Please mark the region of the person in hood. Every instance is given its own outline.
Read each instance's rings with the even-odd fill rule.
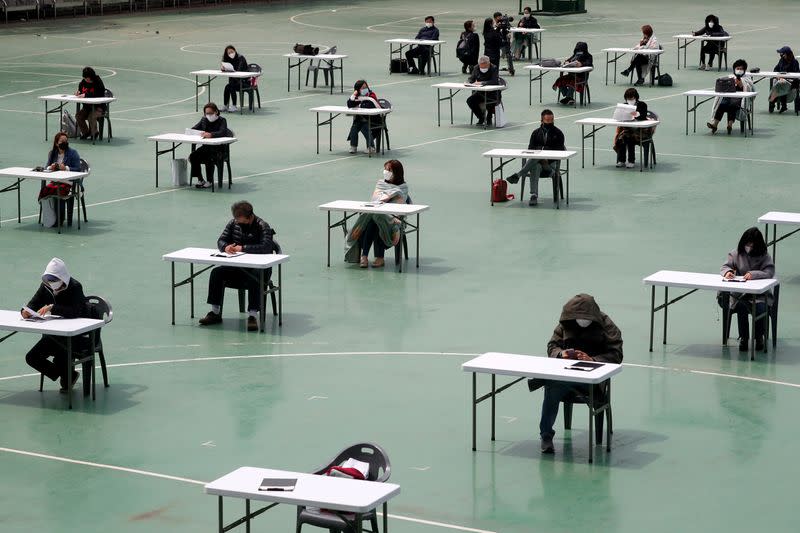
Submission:
[[[380,137],[381,129],[381,117],[373,117],[369,121],[367,117],[355,115],[347,139],[350,145],[349,153],[354,154],[357,152],[358,136],[359,131],[364,136],[369,155],[376,153],[376,139]],[[354,91],[348,99],[347,104],[347,108],[355,108],[376,109],[381,107],[377,95],[373,92],[368,84],[366,80],[357,80],[354,85]]]
[[[601,311],[594,298],[587,294],[578,294],[569,300],[563,307],[559,321],[547,346],[548,357],[619,364],[623,361],[622,338],[620,330],[608,316]],[[555,433],[553,428],[559,409],[559,403],[567,396],[574,393],[585,395],[589,393],[588,386],[565,382],[544,380],[529,380],[529,389],[533,391],[544,385],[545,390],[540,423],[541,449],[542,453],[554,453],[553,440]]]
[[[779,105],[779,113],[787,112],[787,102],[792,91],[796,99],[798,89],[800,88],[800,80],[796,79],[789,80],[778,76],[770,91],[769,100],[769,113],[773,112],[777,102]],[[781,56],[774,68],[774,72],[783,73],[795,73],[800,72],[800,65],[794,55],[792,49],[788,46],[784,46],[776,51]]]
[[[190,177],[198,179],[197,188],[211,188],[216,166],[223,156],[227,147],[223,146],[202,145],[189,155],[190,169]],[[203,117],[191,128],[202,132],[202,138],[233,137],[233,132],[228,129],[226,119],[220,116],[220,111],[216,103],[210,102],[203,107]],[[206,169],[206,179],[203,178],[202,168],[204,164]]]
[[[554,90],[558,89],[562,96],[560,103],[566,105],[571,105],[575,104],[574,95],[576,91],[581,92],[585,90],[588,73],[562,73],[553,85]],[[589,52],[587,42],[577,42],[572,55],[564,61],[562,66],[569,67],[593,67],[593,57]]]
[[[425,45],[418,45],[410,48],[405,54],[408,67],[408,73],[413,75],[418,74],[424,75],[426,67],[431,55],[431,46]],[[427,40],[434,41],[439,40],[439,30],[435,25],[435,20],[433,16],[428,16],[424,18],[425,24],[418,32],[415,37],[416,40]],[[415,63],[415,58],[417,58],[419,63],[419,68]]]
[[[240,110],[237,107],[237,96],[241,89],[250,87],[250,81],[246,78],[228,78],[228,82],[224,89],[224,104],[220,111],[227,112],[236,112]],[[236,72],[245,72],[249,71],[249,65],[245,57],[237,52],[236,48],[232,45],[228,45],[224,51],[221,62],[230,64]]]
[[[711,70],[712,68],[715,55],[718,54],[723,45],[721,41],[702,41],[700,49],[700,63],[699,70]],[[723,28],[719,23],[719,18],[712,14],[706,15],[704,26],[699,30],[693,32],[693,36],[700,36],[704,35],[713,36],[723,36],[727,34]],[[706,67],[705,56],[708,55],[708,63]]]
[[[27,309],[34,311],[43,316],[49,314],[66,318],[87,318],[88,314],[82,285],[76,279],[71,277],[63,260],[54,257],[48,264],[41,278],[42,282],[36,292],[21,312],[22,318],[31,318],[31,314]],[[60,380],[61,392],[67,392],[67,348],[58,337],[44,335],[31,349],[26,355],[26,363],[37,371],[54,381]],[[77,337],[73,340],[73,353],[78,353],[87,347],[83,345],[88,339]],[[73,386],[79,377],[79,372],[73,372]]]
[[[248,201],[240,201],[233,204],[231,208],[233,219],[229,221],[218,240],[217,246],[219,251],[230,254],[270,254],[278,251],[279,247],[273,238],[275,232],[265,221],[254,214],[253,207]],[[222,309],[225,287],[246,289],[248,294],[248,310],[247,331],[259,331],[258,317],[262,302],[262,293],[259,283],[258,272],[252,269],[224,266],[218,266],[211,271],[209,283],[207,303],[211,305],[211,309],[206,316],[198,320],[201,327],[222,323]],[[270,268],[265,275],[265,283],[271,274]]]
[[[520,178],[530,177],[530,195],[529,206],[536,206],[538,202],[538,182],[540,177],[551,177],[554,181],[554,191],[557,191],[556,182],[559,169],[559,161],[552,161],[540,159],[527,159],[520,171],[509,176],[507,180],[510,183],[517,183]],[[550,109],[546,109],[541,112],[541,126],[532,132],[527,150],[547,150],[562,151],[566,150],[564,133],[554,125],[554,114]]]
[[[740,109],[749,112],[753,99],[718,97],[714,99],[712,114],[712,120],[706,124],[713,134],[715,134],[718,126],[724,115],[727,114],[727,134],[730,135],[735,121],[739,116]],[[737,59],[733,64],[733,75],[729,77],[735,78],[735,88],[736,92],[754,92],[754,83],[751,76],[747,72],[748,65],[746,61],[742,59]]]
[[[743,233],[736,248],[728,253],[727,260],[722,266],[720,272],[724,278],[730,279],[736,276],[743,276],[744,280],[757,279],[769,279],[775,277],[775,269],[773,260],[768,252],[764,238],[758,227],[751,227]],[[737,316],[740,343],[739,347],[740,351],[748,351],[749,347],[750,331],[748,318],[752,309],[753,295],[733,295],[730,299],[730,312],[735,312]],[[765,316],[755,322],[755,350],[763,350],[767,318]],[[772,301],[772,291],[762,295],[756,295],[756,316],[763,315],[766,311],[766,305]]]

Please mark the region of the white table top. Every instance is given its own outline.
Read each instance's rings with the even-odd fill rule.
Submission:
[[[579,361],[574,360],[537,356],[488,352],[463,364],[462,369],[466,372],[486,373],[518,377],[536,378],[587,384],[598,384],[603,382],[622,371],[622,365],[603,362],[603,366],[590,371],[581,371],[565,368]]]
[[[148,141],[187,143],[206,145],[223,145],[235,143],[239,139],[232,137],[204,138],[198,135],[189,135],[178,133],[166,133],[148,137]]]
[[[683,93],[684,95],[691,96],[725,97],[732,98],[748,98],[755,97],[758,93],[757,91],[749,92],[740,91],[736,92],[718,92],[711,90],[691,90]]]
[[[761,71],[756,73],[747,73],[752,77],[775,78],[800,79],[800,72],[781,72],[765,71]]]
[[[377,213],[391,215],[398,215],[403,216],[417,214],[431,208],[427,205],[417,204],[384,203],[376,206],[364,204],[371,204],[372,202],[345,200],[336,200],[318,206],[318,209],[325,211],[334,211],[360,213]]]
[[[377,507],[400,493],[400,486],[392,483],[381,483],[296,472],[248,467],[241,467],[236,470],[205,485],[205,494],[288,504],[292,505],[316,507],[346,512],[364,513]],[[283,479],[297,479],[294,491],[258,491],[259,486],[264,478]]]
[[[776,278],[752,280],[744,282],[726,282],[718,272],[717,274],[661,270],[643,279],[644,285],[663,286],[672,286],[685,288],[715,290],[748,294],[763,294],[779,283]]]
[[[206,69],[204,70],[192,71],[191,74],[196,75],[214,76],[234,78],[250,78],[263,76],[261,71],[256,72],[244,71],[225,71],[213,69]]]
[[[244,268],[265,269],[270,268],[289,261],[290,256],[279,254],[244,254],[239,256],[227,258],[225,257],[215,257],[211,254],[221,253],[215,248],[202,248],[188,247],[162,256],[163,260],[171,262],[232,266]]]
[[[673,35],[673,39],[700,39],[710,41],[725,41],[730,40],[733,36],[719,36],[697,35],[697,36],[690,34],[681,34],[677,35]]]
[[[46,180],[60,182],[69,182],[84,178],[88,176],[89,172],[55,171],[51,172],[35,171],[28,167],[8,167],[10,168],[0,169],[0,176],[28,179]]]
[[[578,152],[570,150],[563,151],[557,150],[539,150],[517,149],[493,149],[482,154],[483,157],[497,157],[522,158],[538,160],[542,159],[547,160],[565,160],[574,157]]]
[[[599,125],[632,128],[647,128],[654,127],[660,124],[660,121],[651,119],[638,121],[639,120],[624,121],[620,121],[609,118],[586,118],[575,121],[576,124]]]
[[[23,320],[19,311],[0,310],[0,331],[11,331],[50,335],[64,337],[70,337],[80,335],[93,330],[99,329],[106,324],[103,320],[83,318],[71,319],[53,319],[41,321],[33,321]]]
[[[53,95],[39,96],[39,100],[70,102],[77,102],[91,104],[103,104],[112,102],[117,99],[114,97],[80,97],[73,94],[72,95],[66,94],[55,94]]]
[[[391,113],[392,109],[386,108],[350,108],[346,106],[330,105],[322,106],[311,108],[308,111],[317,112],[338,113],[352,115],[386,115]]]
[[[415,39],[401,38],[395,38],[391,39],[385,40],[386,43],[409,44],[413,44],[430,46],[434,45],[443,44],[447,41],[439,40],[425,40],[421,39],[419,40]]]
[[[630,53],[638,54],[643,55],[659,55],[664,53],[664,49],[631,48],[610,48],[602,49],[602,52]]]
[[[800,213],[786,212],[769,212],[758,218],[758,223],[777,224],[783,224],[800,225]]]
[[[510,30],[511,33],[515,33],[534,34],[541,33],[547,30],[543,28],[528,28],[512,27]]]
[[[480,92],[498,91],[502,91],[508,88],[506,85],[473,85],[465,83],[447,82],[432,85],[431,87],[453,89],[468,89]]]
[[[283,57],[292,58],[315,59],[332,60],[343,59],[348,57],[348,55],[342,54],[325,54],[309,55],[293,53],[288,54],[283,54]]]
[[[584,73],[593,71],[593,66],[571,67],[564,67],[560,66],[556,67],[547,67],[539,65],[528,65],[523,68],[529,70],[537,70],[545,72],[554,71],[554,72],[577,73]]]

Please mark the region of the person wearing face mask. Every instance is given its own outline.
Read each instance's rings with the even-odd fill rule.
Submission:
[[[51,182],[45,185],[43,180],[38,199],[42,208],[42,224],[46,227],[54,227],[59,219],[56,209],[60,210],[62,214],[60,218],[63,222],[65,217],[63,215],[68,202],[73,202],[72,198],[67,201],[59,200],[57,196],[62,196],[68,192],[70,185],[56,182]],[[68,137],[65,132],[60,132],[55,135],[52,148],[48,155],[46,169],[54,171],[67,171],[78,172],[81,168],[80,157],[77,151],[69,146]]]
[[[478,120],[477,124],[482,126],[487,119],[487,113],[491,113],[494,106],[499,100],[499,92],[494,91],[487,94],[473,91],[472,95],[467,98],[466,102],[469,107]],[[468,84],[492,85],[499,85],[500,81],[498,73],[498,68],[493,64],[491,64],[488,56],[484,55],[479,58],[478,62],[478,66],[474,68],[467,81]],[[489,109],[484,109],[484,94],[489,106]]]
[[[644,84],[645,80],[643,69],[645,65],[649,65],[652,58],[657,57],[641,54],[634,54],[629,67],[620,73],[624,76],[628,76],[634,69],[637,74],[637,80],[634,85],[640,86]],[[656,50],[660,48],[658,41],[654,35],[654,31],[651,25],[644,25],[641,29],[643,35],[639,42],[634,48],[641,49]]]
[[[547,346],[548,356],[554,358],[620,364],[623,359],[623,339],[620,331],[610,317],[601,311],[594,298],[587,294],[578,294],[572,298],[563,306],[559,321]],[[566,382],[535,379],[529,379],[528,384],[530,392],[545,387],[540,424],[541,448],[542,453],[554,453],[553,438],[555,434],[553,427],[558,414],[560,401],[573,395],[588,396],[589,386]],[[595,386],[595,399],[605,397],[604,385]]]
[[[756,279],[770,279],[775,277],[775,270],[774,263],[769,253],[763,235],[757,227],[751,227],[743,233],[736,248],[728,253],[727,260],[722,266],[720,272],[723,277],[729,279],[735,276],[743,276],[745,280]],[[750,335],[749,320],[753,302],[753,295],[731,295],[730,302],[730,313],[737,313],[737,318],[740,342],[739,347],[740,351],[748,351]],[[755,322],[755,350],[764,350],[764,337],[767,318],[763,317]],[[756,295],[756,316],[765,314],[767,303],[771,303],[773,296],[771,291],[762,295]]]
[[[552,88],[559,91],[562,96],[560,103],[566,105],[572,105],[575,103],[574,96],[576,89],[581,92],[585,90],[585,83],[588,77],[588,73],[569,74],[564,76],[563,72],[553,85]],[[593,66],[593,57],[589,52],[587,43],[583,42],[577,42],[574,48],[573,54],[563,62],[563,66],[576,67],[589,66]]]
[[[264,254],[279,253],[280,248],[274,239],[275,232],[266,221],[255,215],[252,204],[246,201],[238,201],[231,206],[233,218],[229,221],[218,239],[217,245],[218,251],[233,254],[243,253],[250,254]],[[227,266],[217,266],[210,273],[207,303],[212,307],[208,314],[199,320],[201,327],[222,323],[222,310],[225,288],[246,289],[248,294],[248,310],[247,331],[259,331],[258,318],[262,303],[262,296],[258,273],[251,269]],[[271,269],[268,269],[265,276],[265,284],[271,274]]]
[[[713,135],[716,133],[718,125],[726,113],[727,115],[727,134],[731,134],[734,121],[739,117],[740,111],[746,112],[749,106],[753,104],[752,99],[717,97],[714,102],[712,114],[713,118],[707,125]],[[736,92],[754,92],[754,87],[752,77],[747,74],[747,64],[745,60],[741,59],[737,59],[733,64],[733,76],[735,79]]]
[[[478,36],[475,32],[476,28],[473,20],[469,20],[464,23],[465,31],[461,33],[456,51],[459,59],[462,63],[462,73],[471,72],[477,64],[479,55],[480,41]]]
[[[791,95],[794,100],[797,96],[797,92],[800,87],[800,80],[794,79],[790,80],[783,78],[777,78],[774,83],[770,91],[769,100],[769,112],[773,113],[777,102],[779,105],[779,113],[787,112],[787,102]],[[774,68],[774,72],[783,73],[795,73],[800,72],[800,65],[794,55],[792,49],[788,46],[784,46],[776,51],[780,56],[779,61]]]
[[[373,267],[379,268],[385,265],[384,256],[385,250],[397,245],[401,237],[401,227],[402,221],[395,216],[371,213],[361,213],[347,236],[347,250],[345,256],[345,262],[359,263],[360,268],[368,268],[369,264],[368,259],[370,248],[374,247],[374,258]],[[384,165],[382,176],[377,182],[371,197],[371,202],[404,204],[409,201],[408,186],[404,179],[404,168],[399,160],[387,160]]]
[[[70,275],[64,261],[59,258],[52,258],[41,277],[42,282],[26,307],[42,315],[50,314],[66,318],[89,318],[82,285]],[[61,392],[67,392],[67,350],[62,338],[45,335],[30,350],[26,355],[26,363],[37,371],[54,381],[60,380]],[[73,353],[79,353],[87,348],[89,339],[81,336],[73,338]],[[83,366],[84,372],[91,372],[91,361]],[[21,314],[23,318],[30,318],[31,314],[23,308]],[[79,372],[73,372],[73,386],[79,377]]]
[[[546,109],[541,112],[541,126],[532,132],[528,146],[528,150],[549,150],[562,151],[566,150],[564,133],[554,125],[554,115],[551,110]],[[520,178],[530,177],[530,189],[531,195],[528,206],[536,206],[538,202],[538,182],[540,177],[552,177],[559,172],[559,161],[529,159],[523,163],[522,169],[506,178],[509,183],[517,183]],[[553,178],[554,194],[558,194],[556,187],[559,178]]]
[[[241,89],[251,86],[249,79],[233,78],[228,78],[228,82],[224,89],[224,104],[220,111],[227,112],[237,112],[237,96]],[[239,54],[233,45],[228,45],[225,49],[222,58],[222,63],[227,63],[232,66],[234,71],[245,72],[249,70],[249,65],[245,57]]]
[[[700,49],[700,63],[699,70],[711,70],[712,68],[715,55],[719,52],[721,46],[724,46],[718,41],[702,41]],[[719,18],[712,14],[706,15],[704,26],[699,30],[693,32],[693,36],[700,36],[704,35],[713,36],[723,36],[728,34],[719,23]],[[708,62],[706,66],[705,56],[708,55]]]
[[[198,179],[197,188],[211,188],[214,177],[215,167],[222,156],[225,148],[221,146],[202,145],[189,155],[190,169],[190,177]],[[202,138],[233,137],[233,132],[228,129],[226,119],[220,116],[220,112],[215,103],[210,102],[203,107],[204,114],[198,123],[194,125],[191,129],[202,131]],[[203,178],[202,165],[206,168],[206,179]]]
[[[503,37],[496,25],[496,21],[492,18],[486,18],[484,22],[483,30],[482,34],[484,39],[484,55],[488,57],[491,64],[499,69],[500,63],[501,50],[503,46]]]
[[[512,53],[514,60],[520,60],[524,54],[525,48],[532,45],[532,43],[538,41],[538,36],[530,34],[518,33],[513,33]],[[525,7],[522,18],[518,21],[517,27],[528,29],[539,29],[540,26],[536,18],[532,16],[532,11],[530,7]]]
[[[352,124],[347,139],[350,145],[349,153],[354,154],[357,152],[358,138],[359,131],[364,137],[368,148],[368,154],[374,154],[376,151],[376,139],[380,138],[381,130],[380,120],[374,117],[371,121],[363,116],[353,116]],[[368,84],[365,80],[357,80],[354,85],[354,91],[348,99],[347,104],[347,108],[367,108],[376,109],[381,107],[377,96],[370,88]],[[370,131],[370,124],[372,124],[372,128]]]
[[[415,46],[408,50],[405,54],[409,70],[409,74],[425,74],[425,70],[431,55],[431,46]],[[434,16],[427,16],[425,19],[425,25],[420,29],[415,37],[418,40],[439,40],[439,30],[434,24]],[[418,69],[415,63],[415,58],[418,58],[419,64]]]
[[[83,104],[75,116],[76,121],[81,134],[80,138],[83,140],[95,138],[99,138],[97,119],[104,116],[107,107],[106,104]],[[106,89],[101,79],[96,73],[93,68],[86,66],[82,72],[82,79],[76,92],[76,96],[89,98],[97,98],[105,96]]]
[[[613,145],[613,148],[617,155],[617,160],[616,167],[620,167],[635,168],[635,161],[636,147],[638,146],[643,135],[648,136],[650,131],[644,131],[640,128],[627,128],[621,127],[616,129]],[[640,100],[638,92],[635,88],[630,88],[625,91],[624,96],[625,103],[636,107],[634,114],[634,120],[642,121],[647,119],[648,108],[646,103]]]

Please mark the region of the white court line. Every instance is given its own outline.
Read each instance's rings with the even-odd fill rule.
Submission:
[[[128,473],[204,486],[209,482],[174,476],[144,470],[129,468],[120,466],[86,461],[17,449],[4,447],[0,447],[0,452],[8,453],[25,456],[102,469]],[[440,527],[444,528],[473,533],[497,533],[492,531],[472,528],[451,524],[398,515],[389,513],[387,516],[393,519]]]
[[[392,21],[366,26],[366,29],[370,31],[374,31],[373,28],[380,26],[384,26],[388,25],[417,20],[418,21],[422,18],[429,16],[430,15],[426,15],[420,16],[419,15],[404,19]],[[450,11],[433,13],[434,17],[450,13]]]

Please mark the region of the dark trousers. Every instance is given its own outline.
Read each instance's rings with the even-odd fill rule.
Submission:
[[[748,300],[739,300],[733,310],[737,315],[739,335],[740,339],[747,341],[750,337],[749,317],[752,311],[752,301]],[[756,339],[760,339],[764,337],[766,326],[767,316],[756,321],[755,328]],[[766,302],[756,302],[756,316],[760,315],[766,312]]]
[[[83,105],[80,110],[76,113],[75,117],[77,125],[82,135],[86,136],[90,135],[94,135],[98,133],[98,119],[104,116],[105,110],[100,106]]]
[[[381,238],[379,233],[379,229],[377,225],[374,221],[370,221],[360,236],[359,241],[362,256],[368,256],[370,248],[374,245],[374,258],[383,258],[386,247]]]
[[[26,361],[28,365],[49,378],[54,381],[60,378],[66,379],[67,370],[66,363],[67,356],[66,339],[58,339],[52,336],[43,336],[42,339],[35,344],[26,355]],[[73,346],[73,358],[87,348],[85,340],[79,337],[72,338]],[[91,364],[89,361],[84,367]],[[51,362],[49,357],[53,357]]]
[[[409,70],[416,68],[414,58],[418,58],[419,62],[418,71],[423,72],[426,67],[431,54],[430,47],[428,46],[415,46],[405,53],[405,56],[407,60]]]
[[[259,311],[261,308],[261,293],[258,281],[257,271],[235,267],[227,267],[221,266],[215,268],[211,271],[208,292],[207,304],[214,305],[223,306],[224,294],[226,288],[246,289],[248,294],[248,311]],[[265,283],[268,278],[269,271],[265,272]]]
[[[484,53],[490,60],[491,64],[496,66],[499,70],[500,66],[500,59],[501,53],[500,49],[484,49]]]
[[[483,121],[486,117],[486,112],[491,114],[497,101],[497,93],[493,92],[487,93],[475,92],[470,96],[468,97],[466,101],[472,112],[478,119],[479,121]],[[487,104],[485,111],[483,107],[485,97]]]
[[[556,381],[547,381],[544,387],[544,397],[540,422],[540,434],[542,438],[551,438],[556,434],[553,428],[558,414],[560,402],[567,396],[576,391],[580,394],[589,395],[589,386],[572,383]]]
[[[643,68],[649,64],[649,57],[645,55],[637,54],[632,57],[630,68],[634,68],[636,71],[638,79],[643,79]]]
[[[220,147],[211,146],[207,145],[203,145],[196,149],[189,156],[190,168],[190,176],[194,178],[198,178],[202,180],[203,176],[201,166],[205,164],[206,172],[206,176],[209,181],[213,181],[215,168],[222,156]]]
[[[367,147],[375,147],[375,142],[380,132],[379,128],[370,130],[370,124],[367,119],[360,117],[355,117],[353,120],[350,131],[347,138],[351,146],[358,146],[358,136],[359,132],[364,136]],[[376,121],[381,119],[375,117]]]
[[[237,105],[237,96],[241,88],[250,86],[248,79],[240,79],[230,78],[224,89],[224,105],[227,106],[230,100],[233,106]]]
[[[617,156],[617,162],[625,163],[627,154],[627,161],[632,163],[635,162],[635,155],[638,144],[633,135],[627,135],[623,134],[618,137],[614,146]]]
[[[700,62],[705,65],[705,55],[707,54],[709,58],[708,61],[708,65],[711,66],[715,57],[719,50],[719,45],[715,42],[711,42],[705,41],[701,44],[700,53]]]
[[[727,101],[724,99],[720,103],[714,115],[714,119],[718,121],[722,120],[723,115],[727,113],[728,121],[731,122],[736,120],[737,116],[740,106],[738,99],[734,102],[732,99]]]

